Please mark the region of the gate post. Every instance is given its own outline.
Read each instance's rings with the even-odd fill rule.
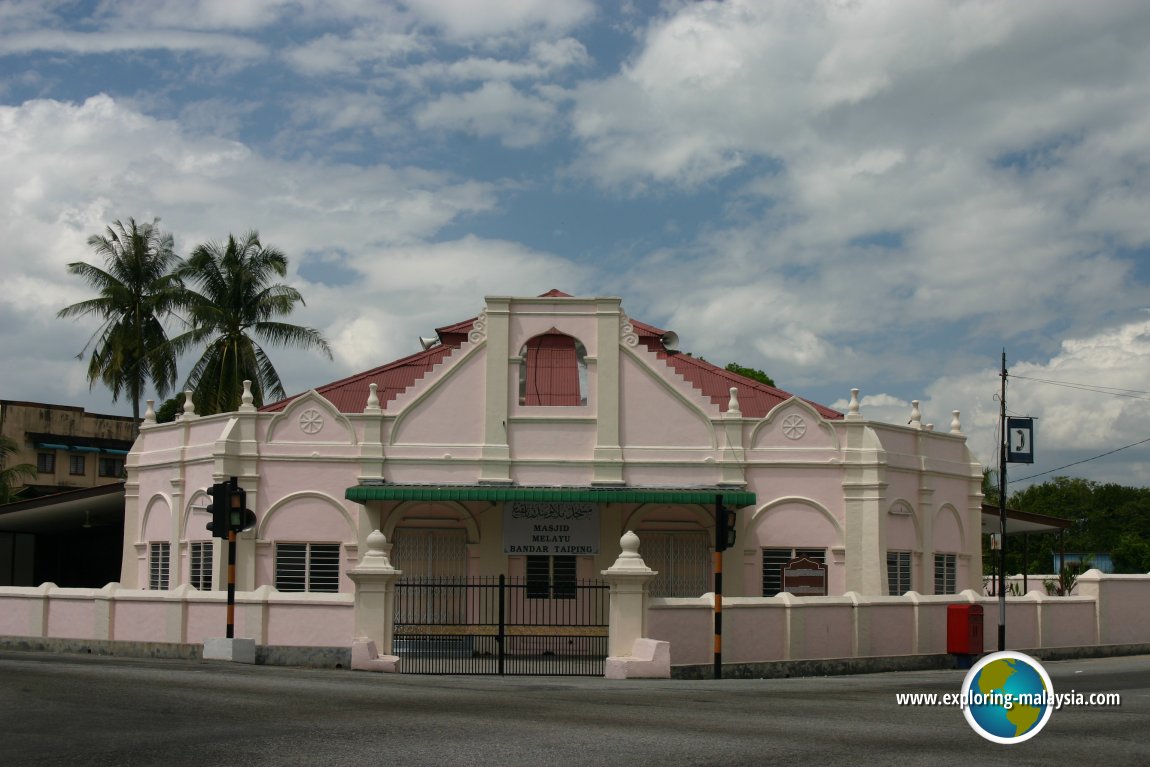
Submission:
[[[635,532],[627,531],[620,540],[621,554],[609,569],[601,571],[610,588],[608,655],[605,666],[605,677],[618,679],[642,677],[670,678],[669,643],[645,638],[647,626],[647,604],[649,584],[659,574],[647,566],[638,553],[640,541]]]
[[[367,535],[366,541],[368,550],[355,569],[346,573],[356,586],[354,609],[355,613],[355,635],[352,648],[352,669],[365,670],[395,672],[399,658],[391,654],[394,628],[395,583],[403,573],[392,566],[387,553],[389,546],[383,533],[377,529]]]

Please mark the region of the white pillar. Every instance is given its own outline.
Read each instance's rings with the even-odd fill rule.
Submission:
[[[640,541],[636,534],[628,530],[620,540],[622,552],[614,564],[602,573],[610,587],[609,632],[608,656],[604,675],[610,678],[624,678],[647,677],[668,678],[670,674],[669,643],[646,638],[648,586],[658,573],[645,564],[638,552]]]
[[[377,529],[367,535],[367,551],[356,568],[347,573],[356,586],[355,599],[355,635],[352,648],[352,669],[395,672],[398,657],[390,655],[394,630],[394,613],[395,583],[403,573],[391,565],[387,551],[390,547],[384,534]]]

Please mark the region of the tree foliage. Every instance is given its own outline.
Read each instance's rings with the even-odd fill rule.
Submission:
[[[772,387],[776,386],[774,380],[767,374],[761,370],[742,366],[734,362],[732,362],[726,365],[725,369],[730,372],[758,381]]]
[[[37,476],[37,469],[35,465],[25,463],[21,464],[7,465],[9,459],[19,452],[19,445],[10,437],[0,435],[0,503],[7,503],[12,500],[13,488]]]
[[[1150,572],[1150,493],[1150,488],[1129,487],[1112,483],[1099,483],[1079,478],[1058,477],[1041,484],[1031,486],[1010,496],[1008,503],[1009,508],[1073,520],[1075,524],[1066,532],[1063,543],[1066,552],[1110,553],[1117,572]],[[1050,571],[1059,543],[1055,535],[1032,535],[1030,549],[1031,572]],[[1021,536],[1010,536],[1008,540],[1008,572],[1021,572]],[[987,498],[989,503],[997,503],[996,499]]]
[[[279,375],[260,343],[316,349],[331,358],[330,348],[318,330],[278,321],[305,301],[295,288],[271,281],[287,274],[287,258],[280,250],[263,246],[254,230],[239,240],[230,234],[226,243],[202,243],[174,272],[187,285],[181,299],[192,329],[172,340],[173,347],[181,353],[203,345],[204,350],[187,377],[185,388],[192,389],[197,414],[235,411],[241,403],[242,381],[251,380],[255,406],[285,396]]]
[[[126,225],[118,220],[106,228],[105,234],[91,236],[87,242],[104,261],[104,268],[81,262],[70,263],[67,271],[80,277],[98,293],[97,297],[76,303],[59,311],[58,318],[97,317],[101,322],[77,357],[81,358],[91,349],[87,374],[90,385],[100,382],[108,387],[115,402],[123,395],[131,401],[134,419],[140,419],[140,402],[149,381],[160,396],[165,396],[176,380],[176,357],[168,341],[164,323],[177,306],[181,293],[179,281],[171,271],[175,259],[172,236],[159,230],[159,218],[150,223],[139,223],[130,217]]]

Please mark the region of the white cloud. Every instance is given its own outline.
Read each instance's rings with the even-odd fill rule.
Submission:
[[[283,55],[287,62],[298,71],[309,76],[340,75],[357,75],[365,69],[371,72],[400,57],[427,50],[429,42],[416,35],[373,25],[357,28],[346,34],[327,33],[288,50]]]
[[[713,220],[695,241],[664,248],[655,258],[635,264],[625,279],[631,291],[710,348],[755,350],[757,358],[743,360],[790,384],[874,376],[911,380],[968,362],[923,339],[965,333],[965,343],[1044,337],[1072,316],[1077,334],[1093,333],[1146,304],[1131,263],[1117,248],[1145,248],[1150,238],[1150,184],[1144,169],[1150,125],[1150,51],[1140,40],[1150,28],[1150,8],[1132,5],[961,3],[762,3],[680,3],[649,23],[634,54],[616,76],[575,88],[571,120],[582,151],[569,169],[608,190],[636,196],[723,194],[736,177],[744,193],[727,199],[726,220]]]
[[[263,45],[247,38],[224,34],[183,31],[153,30],[145,34],[134,32],[100,32],[38,31],[0,37],[0,56],[42,51],[81,54],[103,54],[116,52],[164,50],[180,52],[192,51],[204,54],[242,60],[263,58],[267,52]]]
[[[200,29],[230,29],[247,30],[269,25],[288,12],[300,12],[302,3],[297,0],[244,0],[240,3],[233,0],[103,0],[97,16],[116,26]]]
[[[527,95],[508,83],[488,82],[476,90],[462,94],[444,94],[420,108],[415,117],[416,124],[422,128],[460,131],[483,137],[498,137],[507,147],[524,147],[536,144],[544,139],[557,111],[556,105],[548,99]]]
[[[457,40],[493,36],[537,34],[560,34],[583,23],[592,17],[595,11],[594,5],[588,0],[501,0],[497,2],[478,3],[471,0],[405,0],[405,5],[416,17],[441,30],[448,37]]]
[[[364,369],[417,351],[416,338],[432,335],[433,328],[473,316],[482,308],[483,295],[538,295],[555,286],[575,293],[586,280],[586,270],[564,259],[537,252],[513,242],[485,240],[470,236],[460,240],[392,248],[382,251],[365,251],[349,260],[369,284],[386,285],[388,301],[373,301],[339,317],[332,325],[331,333],[342,362],[351,369]],[[332,312],[347,304],[343,291],[316,287],[311,290],[315,303],[332,303]]]
[[[1024,360],[1008,359],[1008,413],[1037,418],[1035,440],[1038,465],[1011,467],[1010,475],[1018,477],[1057,467],[1057,460],[1083,460],[1150,437],[1150,399],[1145,372],[1150,368],[1150,319],[1143,318],[1086,336],[1068,338],[1061,343],[1059,352],[1048,359]],[[942,377],[927,387],[923,398],[924,423],[949,424],[951,410],[959,410],[970,448],[984,465],[997,466],[1000,379],[998,369],[986,368],[969,374]],[[1105,476],[1117,475],[1124,484],[1147,484],[1150,476],[1125,473],[1131,462],[1145,461],[1148,447],[1122,454],[1060,473]],[[863,399],[864,416],[900,423],[881,408],[873,412]]]
[[[554,279],[577,283],[581,271],[562,259],[516,245],[470,237],[446,243],[429,243],[443,227],[496,206],[495,190],[487,185],[417,168],[326,165],[311,160],[289,161],[267,158],[243,143],[189,134],[178,123],[150,118],[104,95],[79,104],[40,100],[17,107],[0,106],[0,235],[5,243],[0,263],[11,284],[0,296],[0,341],[10,361],[42,356],[47,363],[6,364],[0,383],[6,395],[31,390],[42,401],[70,402],[87,389],[83,364],[71,360],[96,326],[55,319],[57,309],[91,296],[88,287],[65,272],[67,262],[94,259],[85,239],[116,218],[162,216],[161,226],[175,233],[177,250],[185,254],[198,243],[257,228],[264,242],[287,252],[292,269],[289,280],[300,287],[309,303],[291,319],[330,333],[338,360],[335,366],[303,353],[272,353],[289,389],[318,385],[353,371],[345,366],[360,362],[379,363],[405,352],[401,343],[434,325],[468,316],[485,291],[544,292]],[[306,253],[350,253],[345,266],[353,276],[337,287],[308,283],[297,275]],[[372,326],[395,341],[360,332]]]

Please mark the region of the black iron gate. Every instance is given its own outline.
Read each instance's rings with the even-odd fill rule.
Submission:
[[[524,578],[500,577],[406,579],[396,584],[396,600],[393,654],[400,657],[399,671],[414,674],[465,674],[602,676],[608,645],[609,586],[601,581],[580,581],[549,587]]]

